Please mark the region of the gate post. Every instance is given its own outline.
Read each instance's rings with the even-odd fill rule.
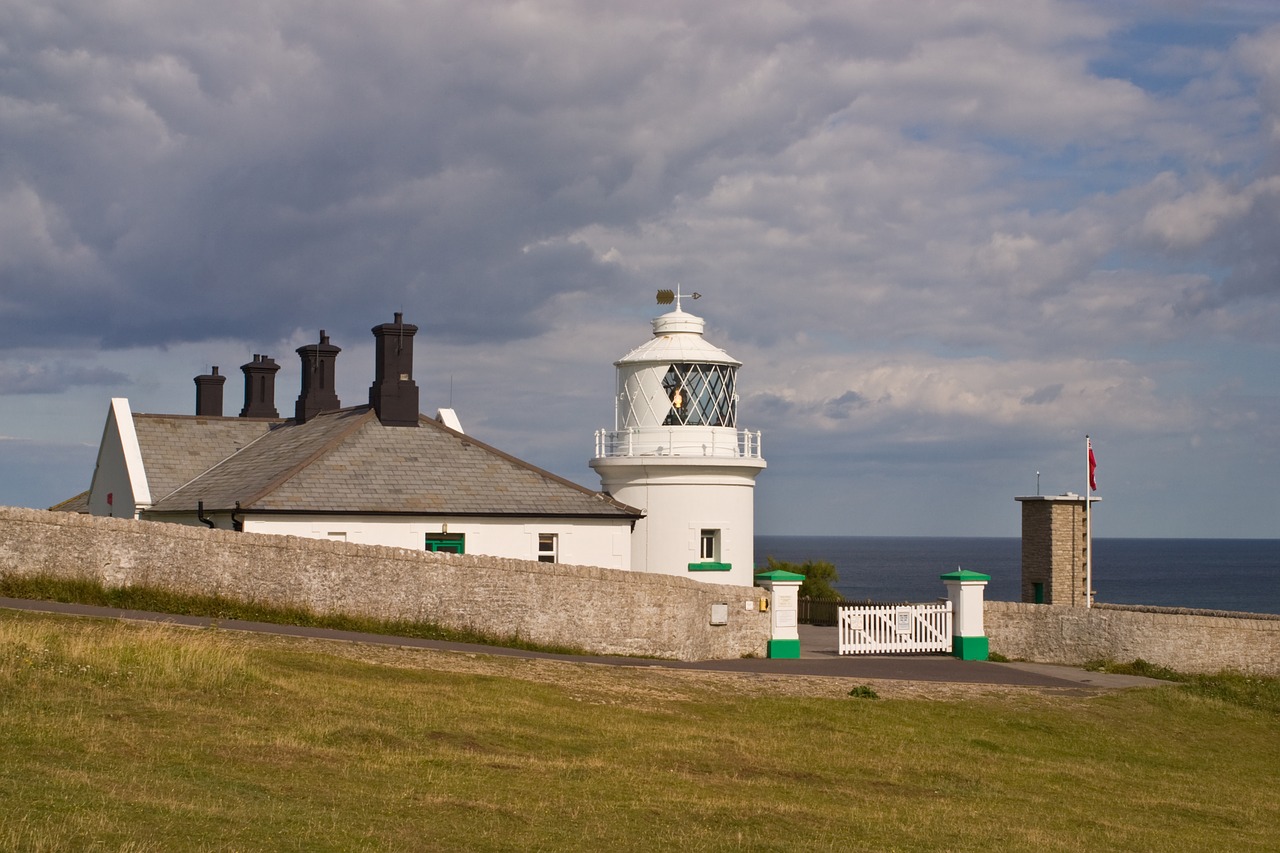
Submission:
[[[795,659],[800,657],[800,641],[798,631],[798,591],[804,575],[782,570],[775,570],[754,575],[758,585],[772,591],[771,626],[771,638],[768,642],[767,658],[788,658]]]
[[[952,655],[962,660],[988,660],[989,643],[984,631],[983,616],[985,586],[991,580],[989,575],[967,570],[958,570],[940,576],[948,591],[948,597],[953,607]]]

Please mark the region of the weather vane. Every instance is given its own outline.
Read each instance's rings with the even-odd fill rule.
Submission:
[[[662,305],[668,305],[674,302],[676,306],[676,310],[680,310],[680,301],[684,295],[680,293],[680,286],[678,282],[674,291],[670,289],[659,289],[657,292],[657,304]],[[694,292],[688,297],[696,300],[702,297],[700,293]]]

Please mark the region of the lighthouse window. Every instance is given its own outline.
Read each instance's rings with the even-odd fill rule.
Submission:
[[[702,529],[700,536],[700,559],[703,561],[714,561],[718,560],[719,544],[719,530],[711,529]]]
[[[719,365],[679,363],[670,365],[663,380],[663,388],[672,406],[664,420],[664,425],[729,426],[736,426],[735,367],[731,365]]]
[[[728,572],[732,570],[731,564],[721,561],[721,529],[700,529],[698,544],[699,561],[688,563],[688,570],[692,572]]]

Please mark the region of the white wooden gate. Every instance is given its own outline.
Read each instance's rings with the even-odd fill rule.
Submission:
[[[952,602],[946,601],[933,604],[918,604],[894,606],[841,606],[839,613],[839,654],[870,654],[924,652],[950,652],[952,648]]]

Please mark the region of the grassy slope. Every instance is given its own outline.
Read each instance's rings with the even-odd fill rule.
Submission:
[[[1078,698],[1040,696],[962,701],[815,699],[740,695],[697,686],[651,688],[645,670],[612,677],[600,689],[369,664],[229,634],[0,612],[0,849],[209,850],[609,850],[1078,849],[1280,849],[1280,718],[1274,710],[1242,707],[1175,687]]]

